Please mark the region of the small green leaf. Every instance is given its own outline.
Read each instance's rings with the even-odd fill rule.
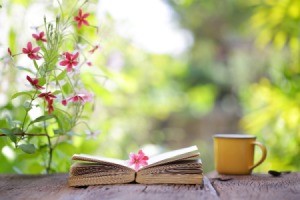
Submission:
[[[54,132],[55,135],[62,135],[63,133],[64,132],[60,129],[55,129]]]
[[[56,91],[52,92],[52,94],[57,95],[61,93],[61,91],[59,90],[54,90]]]
[[[40,78],[38,78],[39,84],[41,86],[45,85],[46,81],[46,78],[42,77]]]
[[[22,133],[22,130],[20,128],[16,127],[17,128],[14,128],[11,130],[13,134],[18,134]]]
[[[20,96],[25,95],[30,97],[31,98],[32,98],[32,94],[36,91],[29,91],[27,92],[21,92],[15,93],[12,97],[12,99],[14,99]]]
[[[18,146],[21,148],[20,149],[24,152],[30,154],[32,154],[36,152],[36,149],[34,145],[32,144],[22,144]]]
[[[0,132],[6,135],[12,134],[12,131],[10,129],[4,128],[0,128]]]
[[[37,71],[39,71],[39,68],[37,63],[35,59],[34,61],[33,59],[34,65]]]
[[[32,107],[31,103],[27,101],[25,101],[23,105],[23,106],[26,110],[30,110]]]
[[[33,124],[34,123],[45,121],[56,117],[53,115],[44,115],[46,116],[41,116],[37,118],[33,121],[31,121],[29,125]]]
[[[17,69],[24,71],[26,71],[32,74],[34,74],[34,72],[30,69],[20,66],[17,66]]]
[[[57,81],[64,79],[67,73],[66,69],[65,71],[64,69],[56,78]]]
[[[22,122],[18,120],[12,120],[11,123],[13,126],[20,125],[22,125]]]
[[[70,84],[68,83],[67,83],[63,85],[62,88],[62,89],[65,94],[69,94],[72,93],[72,88]]]
[[[0,133],[2,133],[8,136],[12,142],[16,143],[17,139],[12,130],[5,128],[1,128],[0,131]]]

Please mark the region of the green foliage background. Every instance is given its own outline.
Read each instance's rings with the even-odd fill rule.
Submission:
[[[53,168],[58,172],[68,172],[72,153],[89,153],[122,158],[126,159],[129,152],[137,150],[144,145],[151,145],[158,151],[196,144],[200,147],[206,171],[214,170],[211,134],[207,135],[205,131],[191,132],[189,127],[193,121],[200,122],[219,108],[233,114],[239,123],[230,129],[212,129],[222,131],[240,131],[257,135],[258,139],[268,147],[268,158],[256,171],[264,172],[269,169],[286,170],[300,170],[300,71],[299,58],[300,14],[298,0],[273,0],[255,1],[230,0],[222,1],[171,0],[166,1],[175,11],[174,19],[184,28],[192,33],[194,40],[192,47],[184,54],[177,57],[169,55],[157,55],[146,52],[132,45],[129,40],[118,36],[115,31],[114,20],[108,15],[99,29],[100,43],[103,49],[95,58],[94,66],[82,72],[81,77],[86,87],[95,93],[95,103],[87,107],[85,115],[91,128],[102,132],[92,139],[84,134],[85,126],[79,126],[75,132],[85,136],[75,137],[60,144],[55,151]],[[0,137],[0,173],[44,173],[45,149],[41,149],[34,154],[28,155],[14,149],[8,138]],[[5,95],[9,99],[13,93],[19,90],[17,81],[22,74],[19,70],[0,62],[1,82],[10,82],[8,91],[0,87],[0,93]],[[21,105],[9,100],[0,107],[0,127],[10,127],[11,118],[18,119],[23,111]],[[8,44],[14,53],[20,48],[18,40],[23,31],[10,24]],[[13,19],[12,9],[17,6],[28,8],[38,1],[11,0],[7,5],[7,15]],[[110,62],[117,57],[123,61],[122,67],[116,67]],[[220,126],[215,118],[211,118],[212,123],[208,126]],[[89,29],[81,33],[92,36],[92,31]],[[63,1],[66,8],[72,1]],[[95,15],[90,19],[96,23]],[[50,12],[57,13],[56,8]]]

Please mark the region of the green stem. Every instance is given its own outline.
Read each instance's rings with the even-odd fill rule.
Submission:
[[[26,119],[28,115],[28,113],[30,109],[26,109],[26,112],[22,123],[22,127],[21,128],[22,132],[25,132],[24,129]],[[31,108],[32,104],[33,100],[34,100],[36,95],[38,91],[37,89],[31,99],[29,107],[30,106]],[[29,125],[28,126],[26,130],[28,129]]]
[[[49,174],[51,170],[52,159],[53,155],[53,149],[50,136],[49,137],[48,133],[46,133],[47,141],[48,141],[49,151],[49,158],[46,170],[46,173]],[[46,130],[46,127],[45,128]]]

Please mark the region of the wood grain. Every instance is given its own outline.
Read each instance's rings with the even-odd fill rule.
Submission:
[[[56,174],[54,175],[0,175],[0,199],[52,199],[89,199],[87,200],[96,199],[107,199],[126,200],[132,199],[136,200],[141,199],[161,200],[159,199],[167,200],[184,199],[188,200],[199,199],[218,199],[216,192],[211,185],[207,178],[204,179],[204,187],[197,185],[153,185],[131,184],[112,185],[96,186],[92,186],[80,188],[67,187],[67,179],[68,175],[64,174]]]
[[[8,200],[15,199],[58,199],[62,200],[85,199],[89,200],[96,199],[129,200],[129,199],[140,200],[174,200],[178,199],[183,200],[206,199],[253,199],[257,200],[261,199],[282,200],[300,200],[300,173],[293,173],[283,175],[279,177],[275,177],[265,174],[254,174],[250,176],[220,176],[216,174],[211,175],[210,182],[206,177],[204,180],[204,187],[193,185],[154,185],[132,184],[92,186],[79,188],[68,187],[67,182],[68,174],[40,175],[0,175],[0,199]]]
[[[222,199],[228,199],[232,200],[237,199],[253,199],[258,200],[262,199],[279,200],[300,200],[300,173],[292,173],[290,174],[286,174],[279,177],[274,177],[270,175],[266,174],[254,174],[250,176],[218,176],[212,175],[215,177],[210,179],[213,186],[216,190],[221,200]]]

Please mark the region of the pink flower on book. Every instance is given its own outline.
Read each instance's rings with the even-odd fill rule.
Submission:
[[[41,32],[37,34],[32,34],[33,38],[37,39],[35,40],[38,41],[47,42],[46,38],[44,38],[45,34],[44,32]]]
[[[73,66],[74,67],[78,64],[78,60],[77,59],[79,55],[79,52],[78,52],[74,54],[72,54],[68,52],[67,52],[63,54],[64,56],[64,60],[60,61],[60,63],[58,63],[62,66],[66,66],[67,67],[67,71],[70,72],[73,70]]]
[[[26,53],[28,57],[33,60],[39,60],[41,58],[38,54],[38,52],[40,49],[40,47],[36,47],[34,48],[32,47],[32,43],[30,42],[27,43],[27,48],[23,48],[22,51],[25,55]]]
[[[79,24],[77,24],[79,29],[80,28],[81,28],[82,25],[84,25],[88,26],[89,24],[87,20],[85,19],[91,14],[87,13],[83,13],[82,10],[83,9],[79,9],[78,15],[74,17],[74,20]]]
[[[146,166],[148,165],[147,161],[149,158],[150,157],[146,156],[142,150],[139,150],[138,154],[132,153],[130,153],[129,158],[130,158],[129,162],[129,166],[134,165],[134,169],[137,171],[139,170],[141,166]]]

